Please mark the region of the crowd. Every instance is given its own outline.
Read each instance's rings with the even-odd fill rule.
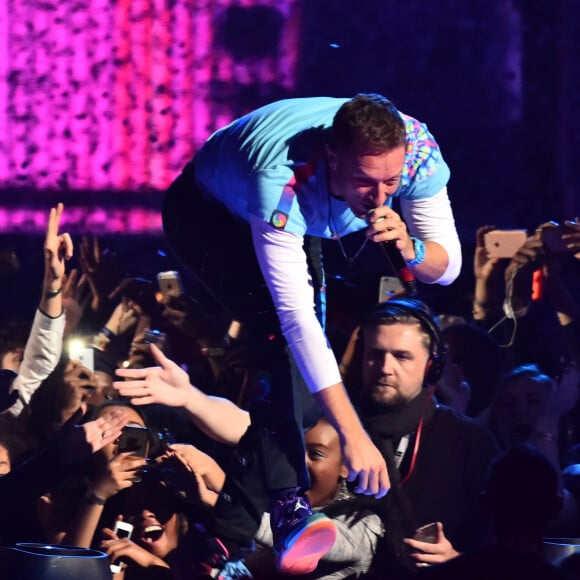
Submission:
[[[478,550],[501,550],[502,543],[537,526],[535,541],[518,541],[522,561],[538,557],[538,538],[579,536],[577,448],[580,438],[576,425],[579,376],[578,307],[562,273],[577,266],[580,226],[570,225],[570,250],[552,255],[539,241],[539,229],[511,259],[487,259],[480,230],[475,251],[474,315],[472,320],[438,317],[420,300],[399,295],[374,307],[356,330],[340,364],[346,386],[368,432],[386,458],[392,488],[383,499],[356,494],[348,482],[337,431],[323,418],[305,433],[306,459],[311,481],[310,502],[331,518],[337,530],[337,540],[308,578],[379,577],[387,570],[398,578],[414,572],[427,575],[426,565],[477,557]],[[9,323],[1,330],[2,396],[1,432],[3,505],[2,544],[38,541],[97,548],[123,564],[114,578],[188,578],[195,566],[200,530],[206,526],[226,480],[225,474],[252,419],[247,409],[268,395],[268,373],[249,357],[244,331],[225,318],[210,318],[186,288],[177,296],[162,296],[155,280],[118,276],[122,269],[102,261],[97,240],[81,240],[77,268],[64,273],[73,251],[72,239],[58,230],[61,205],[50,212],[45,243],[45,271],[39,303],[28,334]],[[537,502],[493,532],[494,513],[482,496],[506,503],[501,491],[521,498],[539,475],[534,471],[521,480],[496,481],[500,467],[509,474],[512,456],[529,470],[545,471],[556,481],[542,497],[549,509]],[[268,514],[264,514],[255,537],[255,548],[243,560],[254,578],[273,578],[277,574]],[[147,427],[145,452],[118,448],[124,425]],[[532,273],[543,272],[542,295],[532,301]],[[131,539],[119,537],[114,528],[118,520],[133,525]],[[78,361],[66,347],[79,338],[86,346]],[[414,539],[416,529],[436,521],[428,539]],[[397,397],[389,393],[389,376],[396,377]],[[44,471],[47,460],[60,468]],[[394,362],[384,362],[393,351]]]
[[[579,430],[580,346],[579,305],[567,278],[580,261],[580,222],[568,221],[560,247],[552,246],[544,232],[557,226],[542,223],[510,258],[491,258],[484,242],[490,226],[478,230],[473,259],[473,316],[468,318],[434,310],[424,301],[405,292],[368,307],[355,328],[341,328],[351,339],[344,351],[329,342],[323,352],[307,352],[282,323],[291,353],[258,307],[251,319],[239,321],[229,302],[219,307],[220,297],[169,271],[156,278],[126,276],[127,267],[89,237],[76,242],[59,228],[64,208],[61,203],[49,213],[44,248],[45,265],[37,311],[26,321],[12,321],[0,329],[0,455],[1,546],[37,542],[97,549],[109,555],[113,579],[300,578],[487,578],[506,570],[533,570],[544,578],[574,577],[573,562],[543,563],[541,546],[545,537],[580,537]],[[355,213],[344,222],[351,229],[355,219],[379,243],[394,243],[419,280],[448,283],[458,272],[454,235],[420,241],[388,205],[389,197],[409,175],[395,171],[405,154],[397,125],[393,157],[358,147],[365,184],[337,190]],[[411,186],[406,210],[416,236],[428,235],[422,219],[432,197],[446,200],[446,174],[418,193]],[[292,246],[295,234],[251,221],[263,272],[276,266],[267,246],[279,236]],[[292,383],[297,422],[279,414],[282,359]],[[348,160],[340,144],[333,140],[328,154],[330,182],[348,179]],[[301,367],[330,349],[336,368],[309,375]],[[288,299],[277,271],[270,291],[282,322]],[[298,426],[305,449],[280,442],[289,425]],[[438,160],[425,180],[447,167]],[[298,469],[303,461],[308,471],[303,482]],[[255,341],[266,329],[268,342]],[[371,195],[366,184],[380,182]]]

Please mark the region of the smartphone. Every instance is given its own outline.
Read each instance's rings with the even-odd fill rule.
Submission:
[[[543,227],[541,230],[541,237],[543,245],[552,253],[562,253],[572,251],[566,247],[568,242],[562,239],[562,234],[572,233],[573,230],[564,226],[559,225],[555,227]]]
[[[133,529],[133,525],[123,521],[116,521],[113,529],[119,539],[125,538],[130,539],[132,534]],[[122,568],[121,564],[124,562],[119,558],[116,562],[110,565],[110,569],[111,573],[115,574],[121,572]]]
[[[144,342],[147,344],[154,344],[163,352],[166,345],[166,341],[167,337],[165,333],[158,330],[152,329],[146,329],[144,332]]]
[[[526,229],[513,229],[509,230],[491,230],[484,235],[484,244],[489,258],[512,258],[516,253],[526,242],[528,235]]]
[[[432,522],[418,528],[415,532],[413,539],[424,542],[429,543],[437,543],[438,535],[438,530],[436,522]]]
[[[148,454],[149,440],[149,435],[148,428],[146,427],[135,425],[126,425],[123,429],[118,441],[117,453],[129,452],[139,457],[146,458]]]
[[[85,343],[82,339],[72,339],[67,343],[68,357],[72,360],[77,360],[90,371],[94,373],[94,351],[92,347],[87,347]]]
[[[171,271],[158,272],[157,279],[160,291],[164,302],[168,302],[171,297],[178,297],[184,294],[181,278],[179,272],[173,270]]]
[[[379,287],[379,291],[378,302],[383,302],[405,291],[398,277],[388,276],[383,276],[380,280]]]

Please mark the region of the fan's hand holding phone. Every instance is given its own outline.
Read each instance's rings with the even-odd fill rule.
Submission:
[[[121,435],[118,440],[117,447],[117,453],[129,452],[138,457],[146,458],[148,454],[149,444],[149,433],[147,427],[136,425],[126,425],[123,429]]]
[[[124,539],[122,538],[130,539],[133,531],[133,526],[129,523],[119,520],[115,522],[113,530],[119,539]],[[110,565],[111,573],[115,574],[121,572],[123,560],[119,559]]]
[[[162,298],[162,302],[166,304],[171,300],[169,299],[178,297],[184,294],[183,286],[179,272],[175,271],[166,271],[157,273],[157,279]]]
[[[549,224],[544,225],[539,228],[542,242],[547,251],[552,254],[570,252],[574,251],[573,249],[568,247],[568,240],[562,238],[563,235],[575,233],[574,223],[568,222],[562,225],[561,225],[554,222]]]
[[[523,229],[503,230],[495,229],[484,234],[484,244],[489,258],[512,258],[525,243],[527,239],[527,231]]]
[[[414,540],[429,543],[437,543],[438,537],[438,527],[436,522],[432,522],[423,526],[422,526],[415,531]]]

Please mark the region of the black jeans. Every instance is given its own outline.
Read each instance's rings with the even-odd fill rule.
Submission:
[[[241,543],[250,542],[258,527],[263,512],[269,509],[269,496],[277,490],[296,487],[309,488],[309,480],[305,462],[304,431],[316,423],[321,413],[295,365],[282,336],[274,306],[256,258],[249,225],[231,214],[225,206],[208,198],[196,183],[194,165],[190,164],[167,190],[163,210],[163,227],[170,246],[195,277],[206,295],[204,302],[213,309],[224,310],[245,325],[253,354],[253,364],[269,373],[271,384],[269,397],[251,408],[252,425],[239,443],[227,475],[224,490],[216,506],[214,533]],[[322,288],[323,280],[320,239],[305,238],[305,246],[314,288]],[[314,298],[320,318],[322,306],[317,293]]]

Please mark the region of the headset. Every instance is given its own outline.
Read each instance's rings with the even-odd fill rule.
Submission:
[[[444,365],[444,348],[441,339],[440,331],[436,323],[432,312],[427,304],[418,299],[408,298],[394,298],[375,305],[370,314],[366,317],[362,326],[377,325],[383,324],[385,319],[392,320],[401,315],[411,317],[418,321],[422,329],[430,337],[430,352],[424,378],[424,384],[433,385],[439,380],[442,374]]]

